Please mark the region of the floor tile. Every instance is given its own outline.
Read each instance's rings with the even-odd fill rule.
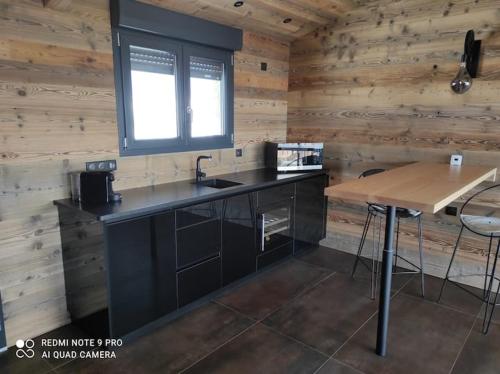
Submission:
[[[172,322],[152,333],[128,344],[116,352],[117,360],[89,360],[74,362],[60,368],[57,372],[106,373],[110,372],[139,373],[172,373],[177,372],[189,366],[250,326],[253,322],[222,306],[214,303],[209,303]]]
[[[335,274],[312,289],[301,295],[285,307],[267,318],[264,323],[329,355],[333,354],[337,349],[377,311],[378,302],[370,299],[367,290],[370,284],[364,280],[354,279],[344,274]]]
[[[497,298],[497,305],[494,310],[492,318],[491,323],[500,324],[500,293]],[[484,318],[484,314],[486,305],[485,303],[482,303],[480,312],[479,313],[479,318]],[[493,300],[495,295],[494,292],[491,297],[491,300]]]
[[[363,373],[340,362],[335,360],[336,359],[331,359],[316,373],[319,374],[363,374]]]
[[[318,266],[324,267],[340,273],[351,274],[354,264],[355,256],[351,254],[322,246],[319,246],[303,253],[297,256],[299,260]],[[370,272],[363,270],[366,268],[361,265],[360,268],[360,274],[367,276]]]
[[[481,301],[477,299],[469,293],[450,283],[448,283],[444,290],[440,303],[450,307],[475,316],[479,311],[481,307]],[[430,301],[437,302],[443,281],[443,279],[426,275],[425,278],[425,290],[426,292],[425,299]],[[420,278],[415,277],[401,291],[402,293],[419,297],[421,296],[420,287]],[[467,286],[463,286],[480,296],[481,290]]]
[[[8,351],[0,354],[0,373],[5,374],[23,374],[27,373],[32,374],[43,374],[49,372],[52,368],[45,360],[41,358],[35,347],[35,357],[30,359],[25,357],[19,359],[16,355],[17,347],[11,347]]]
[[[252,318],[258,320],[263,318],[290,300],[302,291],[329,275],[331,271],[304,263],[300,261],[291,260],[264,273],[238,288],[231,290],[216,301],[229,306]]]
[[[351,275],[355,261],[355,255],[330,248],[321,246],[320,246],[298,256],[297,259],[317,266],[321,266],[332,270],[336,272]],[[400,290],[414,275],[410,274],[403,274],[399,275],[394,275],[392,279],[392,290]],[[361,263],[358,264],[355,274],[355,278],[366,279],[371,279],[371,271]],[[363,258],[363,260],[367,265],[371,266],[371,260],[367,258]],[[378,281],[380,285],[380,275]]]
[[[481,331],[482,323],[482,319],[477,319],[474,328],[465,345],[453,369],[452,374],[498,374],[500,371],[500,326],[495,324],[491,325],[487,335],[484,335]]]
[[[336,359],[364,372],[373,374],[390,373],[420,374],[447,373],[451,370],[453,364],[474,322],[474,317],[430,302],[403,295],[398,295],[392,300],[388,345],[388,355],[384,358],[378,356],[374,353],[376,340],[377,318],[373,318],[335,355]]]
[[[227,374],[264,373],[269,374],[276,373],[299,374],[312,373],[326,361],[327,357],[293,340],[276,333],[261,324],[258,324],[198,363],[185,373],[210,373]]]

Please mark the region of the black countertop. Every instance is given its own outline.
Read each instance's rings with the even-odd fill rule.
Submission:
[[[183,181],[125,190],[120,191],[122,195],[122,201],[118,203],[94,205],[83,204],[75,202],[71,199],[56,200],[53,204],[75,209],[88,214],[101,221],[112,222],[127,219],[171,209],[200,203],[211,200],[220,199],[243,193],[309,178],[315,176],[325,174],[326,170],[321,170],[302,173],[293,173],[280,174],[270,169],[258,169],[243,172],[212,176],[207,179],[221,179],[241,183],[240,185],[223,189],[216,189],[195,184],[191,181]]]

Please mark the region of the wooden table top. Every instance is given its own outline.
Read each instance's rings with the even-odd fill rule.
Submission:
[[[447,164],[418,162],[389,170],[382,173],[332,186],[325,189],[325,196],[354,201],[375,203],[419,210],[429,213],[437,212],[482,182],[488,180],[494,181],[498,169],[485,166],[451,166]]]

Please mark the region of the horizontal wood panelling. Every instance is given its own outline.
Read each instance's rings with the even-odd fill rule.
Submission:
[[[289,44],[271,36],[244,32],[244,49],[235,55],[235,147],[243,148],[243,157],[236,159],[234,149],[120,158],[118,154],[118,141],[108,4],[107,0],[72,1],[67,9],[62,10],[57,7],[43,7],[41,0],[0,1],[0,112],[0,277],[0,287],[4,304],[8,342],[11,346],[16,339],[33,337],[68,322],[61,256],[61,247],[57,212],[51,200],[69,197],[68,172],[83,169],[85,161],[117,158],[118,164],[115,186],[117,190],[193,178],[196,157],[201,154],[213,154],[213,161],[204,165],[209,175],[263,167],[263,140],[284,141],[286,132]],[[260,70],[261,61],[269,64],[266,72]],[[90,265],[90,271],[100,272],[99,265]]]
[[[459,0],[455,2],[427,0],[372,0],[338,20],[331,26],[321,28],[294,42],[291,49],[288,107],[288,141],[325,141],[326,166],[331,170],[331,183],[337,183],[357,177],[364,170],[377,167],[389,168],[415,161],[449,162],[451,153],[463,153],[465,163],[498,166],[500,162],[500,36],[500,9],[496,1]],[[427,271],[442,277],[459,230],[458,218],[441,214],[423,216]],[[330,201],[327,245],[351,252],[356,251],[366,214],[366,206],[340,201]],[[470,91],[463,95],[453,94],[448,85],[456,74],[466,31],[473,27],[478,38],[483,40],[479,73]],[[484,264],[487,241],[469,234],[461,247],[457,272],[477,272]],[[407,255],[417,261],[416,225],[410,222],[402,226],[402,247]],[[497,206],[491,200],[478,202],[474,209]],[[477,279],[468,279],[469,283],[480,285]],[[453,203],[460,206],[465,196]]]

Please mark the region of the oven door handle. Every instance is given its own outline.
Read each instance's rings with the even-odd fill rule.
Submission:
[[[264,252],[265,250],[265,214],[263,213],[259,215],[259,216],[261,231],[261,252]]]

